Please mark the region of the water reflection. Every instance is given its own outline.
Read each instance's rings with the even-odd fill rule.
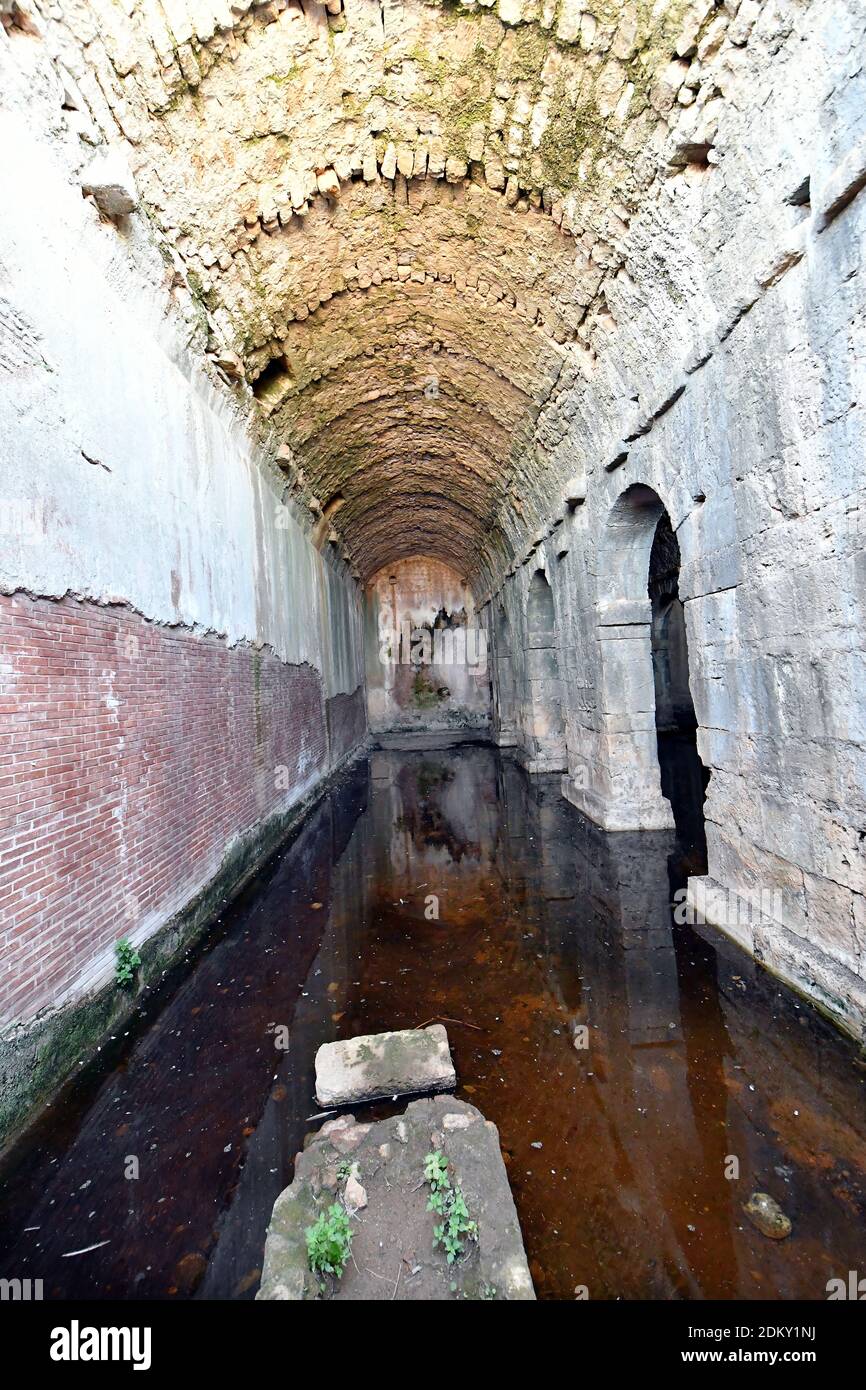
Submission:
[[[527,778],[511,760],[488,748],[466,747],[448,752],[377,752],[333,791],[228,916],[219,935],[93,1075],[80,1079],[15,1157],[0,1190],[1,1272],[45,1279],[46,1296],[253,1296],[269,1210],[310,1127],[314,1049],[329,1038],[447,1018],[462,1094],[498,1123],[538,1293],[568,1299],[583,1284],[591,1297],[824,1297],[826,1280],[865,1266],[866,1154],[862,1074],[851,1046],[721,937],[671,923],[670,895],[702,851],[697,831],[605,835],[560,799],[556,778]],[[749,1226],[740,1205],[756,1187],[774,1195],[794,1222],[792,1238],[775,1245]],[[290,1028],[289,1053],[275,1051],[275,1027]],[[129,1155],[140,1158],[139,1180],[123,1176]],[[740,1160],[739,1182],[724,1176],[730,1155]]]

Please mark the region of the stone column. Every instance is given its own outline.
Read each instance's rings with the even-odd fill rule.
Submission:
[[[597,632],[599,647],[599,729],[587,737],[583,768],[563,778],[562,789],[564,797],[606,830],[668,829],[675,825],[671,803],[662,795],[655,723],[655,699],[651,650],[651,607],[648,599],[615,601],[600,607]]]
[[[567,762],[564,727],[561,710],[562,700],[554,631],[545,631],[530,636],[526,652],[527,707],[529,738],[523,760],[528,772],[557,772],[565,769]]]
[[[497,653],[494,663],[494,718],[493,741],[500,747],[513,747],[518,743],[512,658],[510,652],[503,654]]]

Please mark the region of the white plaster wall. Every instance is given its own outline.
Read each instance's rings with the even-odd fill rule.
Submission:
[[[13,63],[5,37],[0,45],[0,209],[0,588],[129,604],[150,620],[216,633],[230,642],[269,644],[287,663],[310,663],[323,673],[327,695],[354,691],[363,680],[358,589],[343,562],[326,560],[314,549],[301,513],[283,506],[284,479],[248,435],[237,401],[210,382],[185,349],[182,317],[169,311],[172,271],[156,250],[144,214],[134,213],[119,227],[101,221],[94,206],[82,196],[74,157],[46,114],[60,97],[34,43],[17,38]]]

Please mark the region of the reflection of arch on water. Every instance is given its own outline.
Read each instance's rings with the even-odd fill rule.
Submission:
[[[528,723],[525,756],[528,770],[534,772],[563,770],[566,765],[566,751],[557,647],[555,611],[552,591],[544,571],[540,569],[534,573],[530,586],[527,613],[526,669]]]
[[[693,1296],[725,1288],[738,1266],[729,1231],[722,1229],[709,1249],[703,1242],[687,1243],[692,1212],[682,1200],[681,1171],[690,1170],[707,1205],[724,1200],[725,1133],[707,1100],[723,1090],[723,1062],[729,1043],[710,989],[706,1015],[689,1035],[682,1011],[681,952],[690,962],[695,950],[691,935],[681,942],[673,928],[666,862],[677,840],[672,832],[610,834],[571,811],[545,779],[525,778],[513,764],[505,763],[500,794],[507,826],[503,839],[522,848],[518,859],[532,933],[524,936],[524,949],[541,971],[545,988],[533,1002],[535,1026],[547,1026],[569,1037],[586,1078],[578,1124],[583,1138],[591,1134],[592,1154],[583,1170],[587,1193],[603,1197],[610,1169],[627,1174],[631,1191],[663,1221],[667,1238],[683,1257],[669,1266],[635,1262],[630,1272],[633,1294],[649,1289],[654,1297]],[[652,1126],[635,1125],[634,1113],[660,1114],[678,1120],[666,1129],[662,1140]],[[704,1058],[699,1047],[706,1036],[715,1044]],[[698,1049],[697,1085],[692,1075],[693,1049]],[[708,1091],[699,1082],[709,1070],[714,1084]]]

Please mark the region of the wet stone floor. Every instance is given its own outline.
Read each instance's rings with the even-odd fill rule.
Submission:
[[[323,1040],[446,1020],[462,1096],[497,1123],[539,1298],[570,1299],[584,1286],[590,1299],[826,1297],[826,1281],[866,1267],[866,1076],[855,1048],[718,933],[673,922],[671,898],[701,854],[688,832],[605,835],[559,796],[559,778],[528,778],[508,756],[480,745],[439,752],[376,752],[345,775],[239,899],[216,930],[90,1069],[62,1094],[0,1172],[0,1275],[42,1278],[47,1297],[254,1297],[270,1208],[286,1183],[313,1116],[313,1058]],[[791,1237],[775,1243],[750,1225],[741,1207],[755,1189],[772,1194],[793,1223]],[[288,1051],[274,1047],[287,1028]]]

